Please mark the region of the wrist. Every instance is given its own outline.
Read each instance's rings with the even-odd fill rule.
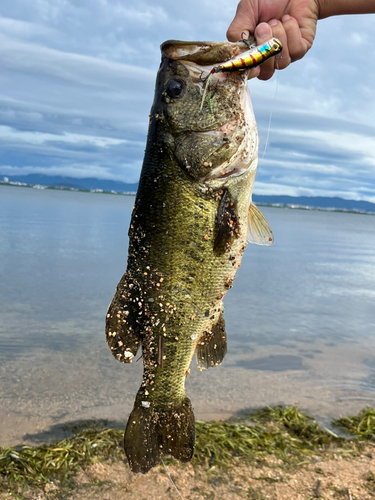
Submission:
[[[316,6],[317,12],[317,20],[322,19],[322,18],[321,14],[322,10],[321,4],[323,0],[314,0]]]
[[[314,0],[316,4],[318,11],[318,19],[322,19],[333,16],[339,15],[356,14],[360,14],[375,13],[375,0]]]
[[[340,10],[340,5],[342,9],[342,6],[347,2],[344,0],[315,0],[318,10],[318,19],[322,19],[333,16],[338,14]]]

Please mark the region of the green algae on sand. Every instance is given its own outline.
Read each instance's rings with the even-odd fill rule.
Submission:
[[[208,471],[214,466],[218,468],[229,468],[241,462],[259,460],[272,455],[283,461],[289,467],[297,467],[312,455],[355,454],[375,436],[375,410],[369,407],[363,410],[356,416],[346,417],[334,421],[335,425],[347,428],[354,436],[350,439],[339,437],[329,430],[321,428],[317,422],[307,415],[294,407],[267,407],[236,421],[214,422],[196,421],[196,448],[192,463],[193,467],[202,467]],[[71,437],[53,445],[10,447],[0,448],[0,491],[13,493],[13,498],[25,498],[22,493],[30,488],[36,491],[52,481],[66,483],[81,469],[91,464],[110,459],[117,461],[126,461],[122,445],[122,431],[99,427],[86,429]],[[166,463],[171,463],[172,459],[168,459]]]

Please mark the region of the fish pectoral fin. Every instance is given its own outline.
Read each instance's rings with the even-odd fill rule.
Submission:
[[[251,203],[248,214],[248,219],[249,223],[248,226],[247,241],[254,244],[266,246],[272,245],[274,240],[273,234],[265,217],[256,206],[255,204]]]
[[[146,473],[161,461],[163,454],[170,455],[183,462],[187,462],[192,459],[195,441],[195,419],[190,399],[186,396],[178,406],[174,405],[169,408],[154,406],[153,402],[146,404],[142,400],[142,396],[138,394],[133,411],[129,417],[125,432],[124,443],[125,451],[132,472]]]
[[[126,363],[131,363],[136,354],[141,342],[140,328],[137,322],[137,316],[134,310],[134,304],[131,299],[132,295],[128,298],[129,282],[129,278],[126,272],[118,285],[117,290],[109,307],[106,319],[106,334],[107,342],[113,355],[120,361]],[[133,290],[134,286],[129,289]]]
[[[213,248],[216,255],[222,255],[226,251],[233,241],[233,240],[239,236],[240,229],[239,226],[239,220],[237,210],[234,202],[232,201],[228,190],[224,190],[216,217],[215,236]]]
[[[221,313],[218,321],[214,324],[210,333],[206,333],[198,342],[196,349],[196,356],[198,367],[205,368],[213,367],[219,365],[223,360],[227,351],[227,343],[225,327],[225,322],[223,317],[223,313]]]

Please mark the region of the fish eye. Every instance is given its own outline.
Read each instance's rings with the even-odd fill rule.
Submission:
[[[169,96],[173,98],[179,97],[184,93],[185,89],[185,83],[183,80],[177,79],[172,79],[174,80],[170,80],[167,84],[166,91]]]

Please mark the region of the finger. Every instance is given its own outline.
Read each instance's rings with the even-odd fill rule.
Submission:
[[[300,28],[296,19],[288,15],[282,16],[282,24],[284,28],[287,38],[287,43],[290,59],[291,57],[291,62],[301,59],[306,53],[310,47],[306,40],[303,40]]]
[[[270,63],[279,69],[284,69],[291,64],[291,59],[289,54],[288,43],[288,38],[282,23],[275,19],[268,22],[272,29],[272,36],[279,39],[283,47],[282,51],[280,55],[277,60],[277,65],[276,62],[276,58],[277,56],[270,59]]]
[[[256,27],[254,35],[255,35],[256,40],[258,46],[266,42],[272,38],[272,30],[270,26],[266,23],[261,23]],[[262,80],[267,80],[271,78],[275,71],[273,57],[263,63],[260,67],[260,73],[258,78]]]
[[[260,73],[261,69],[261,67],[259,66],[256,67],[251,69],[248,74],[248,80],[258,77]]]
[[[227,31],[226,35],[228,40],[232,42],[240,41],[242,39],[241,34],[246,31],[252,33],[253,33],[256,25],[256,15],[254,9],[250,9],[247,1],[243,0],[238,3],[236,14],[234,18]]]

